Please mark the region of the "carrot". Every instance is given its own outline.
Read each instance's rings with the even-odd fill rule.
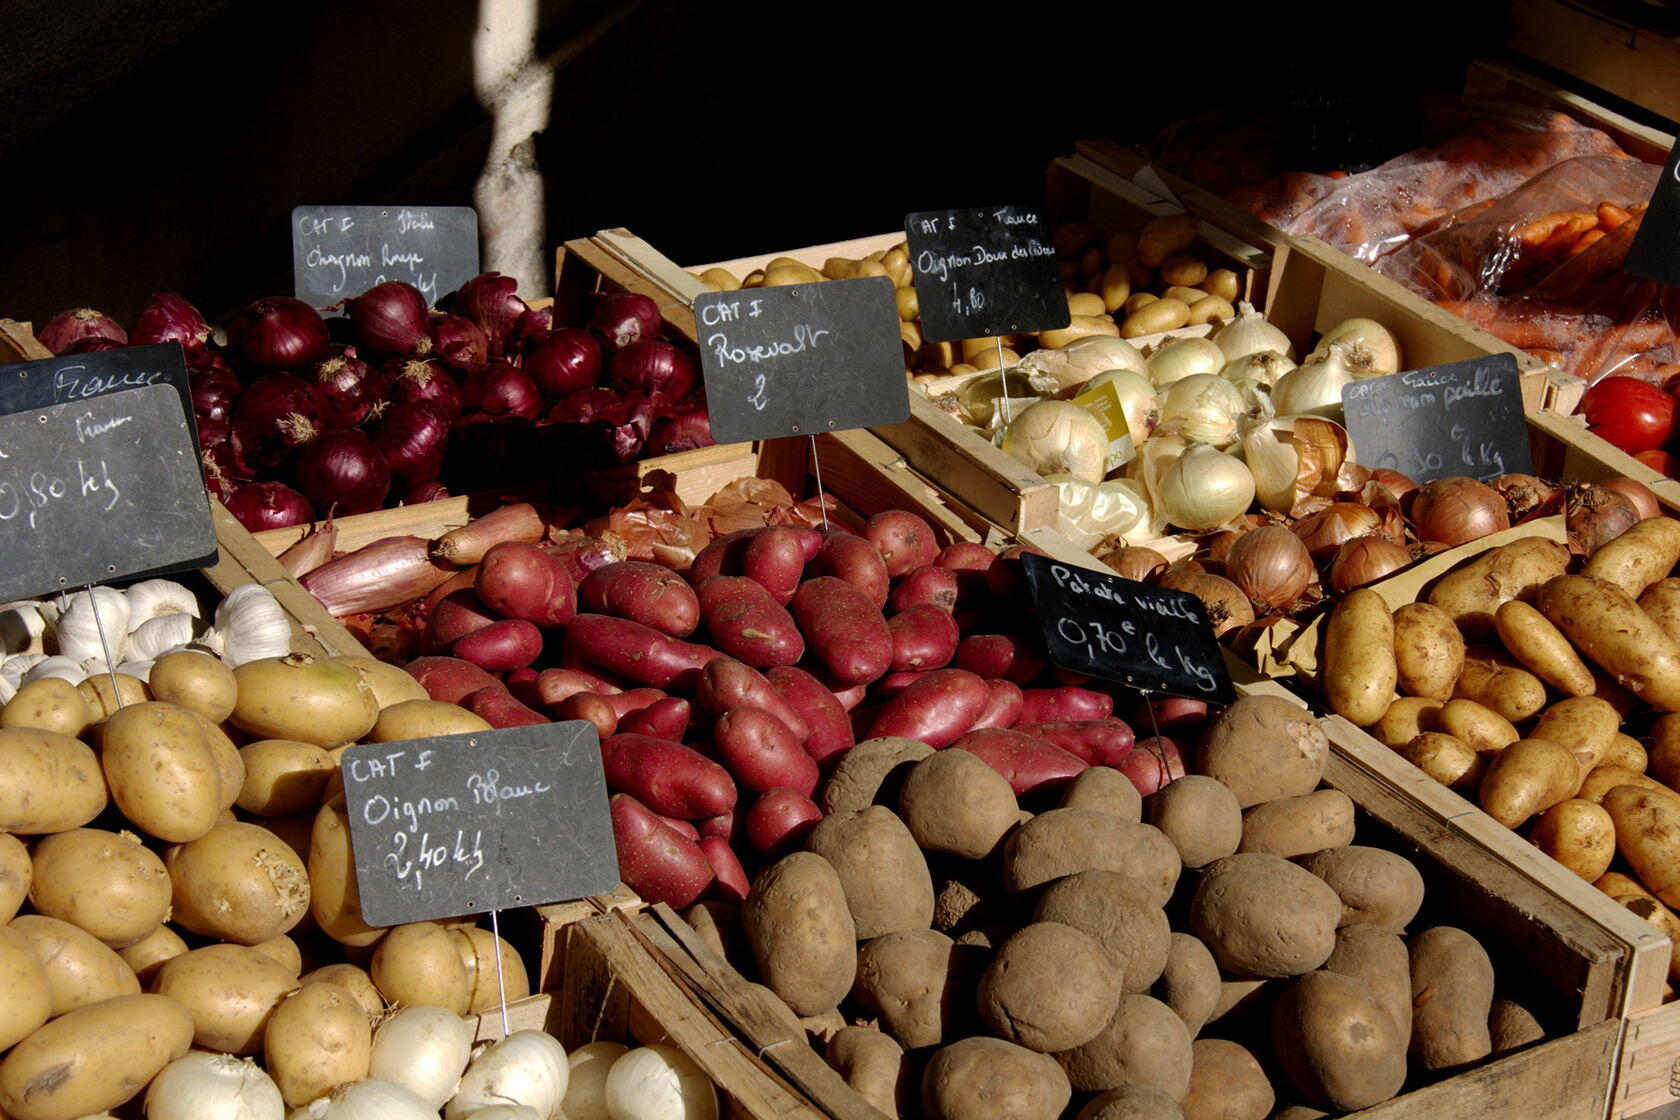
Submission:
[[[1571,212],[1566,215],[1566,221],[1556,228],[1552,234],[1539,246],[1538,252],[1543,256],[1555,259],[1564,257],[1580,235],[1597,227],[1598,221],[1596,214],[1580,212]]]
[[[1572,258],[1584,251],[1597,241],[1605,237],[1607,232],[1603,229],[1596,228],[1585,231],[1567,250],[1566,257]]]
[[[1600,223],[1606,230],[1613,230],[1629,219],[1631,215],[1629,211],[1609,202],[1601,202],[1597,209],[1597,216]]]
[[[1573,215],[1569,212],[1560,211],[1523,223],[1515,229],[1514,234],[1517,240],[1527,247],[1534,248],[1542,245],[1561,227],[1568,223]]]

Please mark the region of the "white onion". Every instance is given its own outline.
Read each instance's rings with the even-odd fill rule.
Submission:
[[[1216,374],[1194,374],[1170,384],[1161,406],[1160,429],[1165,432],[1175,432],[1194,442],[1224,447],[1238,438],[1237,422],[1244,409],[1242,397],[1233,383]]]
[[[317,1099],[291,1113],[287,1120],[437,1120],[437,1111],[410,1090],[378,1079],[373,1078],[346,1083],[337,1087],[327,1096]]]
[[[1283,375],[1296,368],[1297,363],[1277,351],[1265,351],[1248,355],[1230,362],[1222,368],[1220,375],[1234,382],[1250,379],[1261,383],[1269,387],[1274,385]]]
[[[462,1077],[459,1089],[444,1110],[445,1120],[463,1120],[473,1112],[494,1104],[517,1103],[531,1106],[542,1116],[551,1116],[558,1108],[567,1088],[569,1069],[565,1050],[557,1040],[540,1030],[521,1030],[495,1042],[476,1055]]]
[[[252,1061],[227,1055],[193,1051],[171,1062],[155,1077],[145,1095],[144,1108],[147,1120],[203,1120],[209,1116],[222,1120],[282,1120],[286,1111],[280,1092],[271,1078]]]
[[[1360,379],[1399,372],[1402,367],[1400,348],[1393,334],[1379,323],[1367,318],[1353,318],[1339,323],[1323,336],[1307,361],[1326,356],[1332,344],[1340,344],[1344,350],[1344,359],[1353,379]]]
[[[1160,404],[1155,388],[1144,374],[1129,369],[1116,369],[1101,372],[1076,390],[1075,395],[1098,391],[1105,385],[1112,385],[1118,398],[1135,446],[1139,447],[1152,435],[1160,417]]]
[[[1228,361],[1218,347],[1204,338],[1178,338],[1163,344],[1150,355],[1147,363],[1150,380],[1158,387],[1164,387],[1185,377],[1200,373],[1218,374]]]
[[[1068,474],[1096,483],[1104,477],[1108,442],[1101,423],[1081,407],[1066,401],[1040,401],[1023,410],[1002,432],[1001,449],[1025,463],[1041,475]]]
[[[1147,365],[1143,353],[1128,341],[1105,335],[1096,335],[1083,338],[1059,349],[1040,349],[1028,355],[1020,364],[1024,370],[1053,378],[1064,389],[1079,386],[1104,371],[1118,369],[1147,374]]]
[[[1249,302],[1238,302],[1237,316],[1219,328],[1212,338],[1223,354],[1227,362],[1235,362],[1256,353],[1275,352],[1293,359],[1294,351],[1292,342],[1284,332],[1270,323]]]
[[[1241,460],[1205,445],[1190,447],[1165,471],[1153,496],[1159,514],[1174,526],[1193,532],[1208,532],[1222,527],[1247,510],[1256,495],[1253,475]]]
[[[605,1096],[611,1120],[716,1120],[718,1113],[717,1095],[710,1079],[681,1050],[669,1045],[662,1044],[632,1050],[616,1061],[609,1071],[605,1088]]]
[[[382,1021],[373,1036],[369,1075],[408,1088],[437,1110],[453,1096],[471,1056],[473,1031],[466,1020],[449,1009],[435,1006],[414,1006],[396,1011]]]
[[[570,1075],[561,1111],[566,1120],[612,1120],[606,1104],[605,1085],[611,1066],[629,1050],[625,1045],[609,1041],[597,1041],[574,1049],[568,1056]]]
[[[1315,415],[1339,421],[1342,416],[1342,388],[1355,380],[1345,362],[1345,351],[1340,343],[1333,343],[1322,356],[1316,353],[1305,363],[1281,377],[1273,389],[1272,401],[1278,416]]]

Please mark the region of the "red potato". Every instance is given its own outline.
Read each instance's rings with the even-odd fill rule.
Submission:
[[[940,551],[932,526],[922,518],[905,510],[889,510],[874,515],[864,525],[863,538],[877,550],[884,562],[890,577],[896,577],[933,562]]]
[[[805,642],[788,611],[757,582],[747,577],[718,576],[702,581],[696,587],[701,612],[714,645],[728,655],[758,669],[794,664],[804,656]]]
[[[1073,686],[1025,689],[1023,693],[1024,704],[1019,723],[1041,723],[1103,719],[1113,715],[1113,698],[1110,694]]]
[[[537,691],[536,682],[540,674],[530,666],[506,672],[501,681],[521,704],[535,711],[546,708]]]
[[[936,749],[952,745],[969,731],[990,702],[991,693],[985,681],[974,674],[958,669],[941,669],[929,673],[887,703],[871,723],[869,738],[893,736],[918,740]]]
[[[1178,743],[1167,737],[1151,737],[1137,742],[1125,761],[1115,768],[1126,774],[1141,795],[1148,796],[1187,773],[1181,749]]]
[[[797,706],[776,689],[768,678],[751,667],[731,658],[723,657],[710,662],[700,673],[696,694],[698,702],[707,713],[717,717],[736,708],[756,708],[767,712],[781,721],[796,739],[803,741],[810,734],[810,728]]]
[[[542,632],[528,620],[504,619],[462,637],[451,646],[451,653],[487,671],[505,671],[527,666],[541,654],[543,647]]]
[[[989,692],[988,704],[973,724],[973,730],[988,728],[1009,728],[1016,722],[1023,703],[1022,690],[1011,681],[994,679],[986,681]]]
[[[752,538],[763,530],[756,528],[733,531],[712,541],[698,554],[685,575],[691,584],[697,585],[704,580],[720,574],[737,575],[741,573],[747,548]]]
[[[748,808],[746,802],[738,800],[736,806],[730,812],[699,821],[698,830],[702,838],[715,837],[733,844],[737,837],[745,833],[745,820]]]
[[[628,713],[619,721],[619,729],[624,733],[640,734],[680,743],[689,730],[692,717],[692,709],[688,700],[676,697],[665,697],[643,708]]]
[[[1052,676],[1059,684],[1081,686],[1089,682],[1092,678],[1087,674],[1081,673],[1052,665]]]
[[[688,637],[698,626],[700,611],[695,591],[679,574],[659,565],[638,561],[622,561],[606,565],[589,573],[578,587],[578,598],[588,612],[633,620],[676,638]]]
[[[808,568],[810,577],[837,577],[863,592],[878,610],[887,603],[890,580],[886,565],[879,552],[864,538],[831,531],[823,540],[818,552]]]
[[[1013,730],[1042,739],[1075,755],[1092,765],[1120,767],[1131,754],[1134,744],[1134,731],[1123,720],[1110,718],[1100,720],[1055,722],[1014,725]]]
[[[823,538],[816,530],[803,526],[770,526],[750,539],[742,555],[741,574],[759,584],[777,603],[785,606],[791,599],[803,577],[804,568],[816,555]]]
[[[434,649],[446,648],[455,641],[497,621],[500,616],[488,609],[473,590],[458,590],[441,599],[432,610],[427,625],[427,647]]]
[[[799,741],[778,718],[762,709],[748,707],[729,710],[719,717],[714,727],[714,744],[723,763],[742,785],[760,792],[779,787],[787,787],[809,797],[814,793],[819,776],[817,764],[803,749]]]
[[[889,595],[889,608],[895,612],[901,612],[913,606],[924,605],[936,607],[948,613],[955,612],[958,595],[958,583],[956,573],[933,563],[912,570],[896,583]]]
[[[990,567],[986,569],[986,586],[992,598],[999,601],[1026,600],[1029,591],[1024,568],[1019,559],[1025,553],[1044,555],[1039,549],[1026,545],[1014,545],[998,553]]]
[[[886,700],[896,697],[933,670],[906,670],[889,673],[874,684],[873,691],[875,698]]]
[[[421,618],[429,618],[439,602],[458,591],[463,590],[471,591],[475,585],[478,569],[476,564],[456,573],[437,587],[428,592],[418,613]]]
[[[546,707],[557,705],[573,694],[588,692],[604,696],[621,692],[620,688],[600,676],[581,669],[563,668],[541,670],[536,679],[536,693]]]
[[[770,669],[766,675],[770,684],[786,703],[804,718],[808,730],[802,741],[805,750],[821,768],[831,767],[856,741],[847,713],[835,695],[808,673],[794,666],[781,666]]]
[[[502,684],[479,690],[470,696],[466,707],[495,728],[542,725],[551,722],[548,717],[533,710],[522,703]]]
[[[997,633],[978,633],[965,636],[958,645],[953,664],[988,679],[1006,679],[1018,685],[1024,685],[1039,677],[1046,663],[1026,640],[1016,635]]]
[[[638,735],[620,733],[603,740],[601,746],[604,773],[608,787],[632,795],[654,812],[667,816],[697,821],[729,812],[737,802],[736,784],[722,765],[679,743]]]
[[[534,684],[540,674],[534,668],[525,667],[504,673],[503,683],[510,685],[517,684]]]
[[[950,749],[966,751],[975,755],[1008,780],[1017,796],[1044,788],[1061,788],[1090,766],[1084,760],[1043,740],[1008,729],[983,729],[968,733],[954,743]]]
[[[475,586],[479,598],[491,609],[510,619],[526,621],[542,627],[564,626],[578,612],[575,586],[563,563],[535,544],[522,541],[503,541],[492,546],[480,562]]]
[[[456,657],[444,656],[428,656],[412,660],[404,669],[424,687],[431,699],[451,703],[458,703],[476,691],[499,683],[497,679],[476,665]]]
[[[962,571],[985,572],[991,567],[996,555],[993,550],[984,545],[974,542],[957,542],[945,547],[936,554],[933,563],[955,572]]]
[[[686,907],[696,900],[712,883],[714,875],[711,865],[699,844],[668,827],[654,814],[632,797],[619,793],[608,799],[621,877],[624,884],[649,903],[663,902],[674,907]]]
[[[801,845],[805,837],[823,818],[822,811],[809,797],[793,789],[777,788],[766,791],[749,807],[741,826],[747,840],[757,851],[774,858]]]
[[[589,662],[635,682],[659,688],[669,688],[674,682],[691,680],[706,663],[723,655],[714,649],[673,638],[638,622],[585,612],[575,617],[565,630],[565,650]]]
[[[1154,699],[1140,699],[1133,706],[1132,723],[1139,728],[1148,728],[1155,734],[1191,741],[1199,740],[1208,720],[1209,707],[1206,701],[1177,697],[1161,697]]]
[[[594,724],[599,739],[604,740],[618,731],[618,714],[602,695],[584,692],[573,694],[552,709],[556,721],[584,720]]]
[[[693,823],[660,814],[655,814],[663,824],[693,841],[699,842],[702,838],[700,833]]]
[[[744,901],[751,886],[744,869],[727,841],[713,837],[698,838],[698,844],[713,869],[716,893],[727,900],[739,903]]]
[[[832,693],[845,711],[850,712],[856,709],[868,695],[868,683],[836,687],[832,687],[825,683],[825,687],[830,687]]]
[[[803,582],[792,601],[792,612],[813,653],[842,685],[866,684],[883,676],[890,667],[892,655],[891,633],[878,607],[861,591],[844,580],[830,576],[820,576]]]
[[[932,670],[948,665],[954,656],[960,639],[957,622],[949,613],[931,605],[912,606],[887,620],[893,644],[892,669],[896,671]]]

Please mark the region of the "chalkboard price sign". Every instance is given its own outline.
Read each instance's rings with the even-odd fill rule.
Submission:
[[[214,561],[217,547],[193,429],[171,384],[157,383],[0,415],[0,557],[0,602],[119,579],[202,567]],[[29,364],[49,368],[53,361]]]
[[[299,206],[292,211],[294,294],[315,307],[328,307],[388,280],[402,280],[417,287],[430,305],[480,272],[477,211],[464,207]]]
[[[1368,467],[1394,469],[1420,483],[1444,477],[1463,476],[1485,480],[1509,473],[1529,473],[1531,462],[1518,370],[1513,355],[1498,354],[1353,382],[1342,388],[1345,423],[1359,463]]]
[[[1015,205],[986,208],[919,212],[908,215],[905,224],[909,253],[915,278],[923,337],[932,343],[1066,328],[1071,319],[1049,230],[1035,209]]]
[[[702,367],[713,438],[721,444],[899,423],[909,418],[909,403],[899,317],[892,282],[884,276],[706,293],[694,299]]]
[[[1064,669],[1130,685],[1138,689],[1203,700],[1223,706],[1233,702],[1236,696],[1203,603],[1192,595],[1081,568],[1029,553],[1021,556],[1051,660]]]
[[[1642,215],[1624,264],[1624,271],[1631,275],[1673,286],[1680,286],[1680,145],[1671,152],[1662,174],[1655,185],[1648,207]]]
[[[350,747],[343,755],[342,769],[362,916],[369,925],[382,926],[543,904],[609,892],[620,882],[598,740],[594,726],[586,721],[566,722]]]

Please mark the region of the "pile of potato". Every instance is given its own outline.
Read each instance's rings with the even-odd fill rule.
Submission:
[[[1680,520],[1652,516],[1579,559],[1560,543],[1536,536],[1490,550],[1436,581],[1423,600],[1391,609],[1376,590],[1360,590],[1340,601],[1326,628],[1321,684],[1331,710],[1362,726],[1435,779],[1477,800],[1488,814],[1508,828],[1523,828],[1542,851],[1679,941],[1680,921],[1669,908],[1680,905],[1680,720],[1680,581],[1670,576],[1680,558]]]
[[[1463,929],[1417,922],[1425,882],[1405,856],[1355,843],[1355,806],[1343,792],[1321,788],[1329,742],[1306,709],[1281,697],[1247,697],[1207,723],[1194,769],[1145,797],[1124,773],[1103,765],[1023,789],[970,753],[896,737],[866,740],[843,755],[819,794],[825,815],[797,850],[762,869],[742,902],[699,901],[684,916],[715,950],[786,1006],[790,1029],[809,1031],[851,1086],[888,1116],[954,1120],[1246,1120],[1313,1117],[1375,1105],[1418,1083],[1532,1042],[1544,1033],[1531,1010],[1495,996],[1494,969],[1480,943]]]
[[[184,649],[156,659],[148,682],[118,674],[119,704],[107,675],[79,684],[47,677],[24,685],[0,712],[0,914],[0,962],[0,1114],[15,1120],[71,1120],[112,1109],[140,1094],[157,1073],[192,1047],[260,1058],[290,1107],[302,1107],[344,1084],[368,1077],[371,1029],[388,1004],[437,1005],[461,1015],[496,1004],[498,954],[510,1000],[530,992],[518,954],[470,918],[375,930],[361,921],[337,756],[348,746],[490,727],[469,712],[432,700],[408,674],[368,658],[316,660],[300,655],[259,659],[232,669],[208,654]]]

